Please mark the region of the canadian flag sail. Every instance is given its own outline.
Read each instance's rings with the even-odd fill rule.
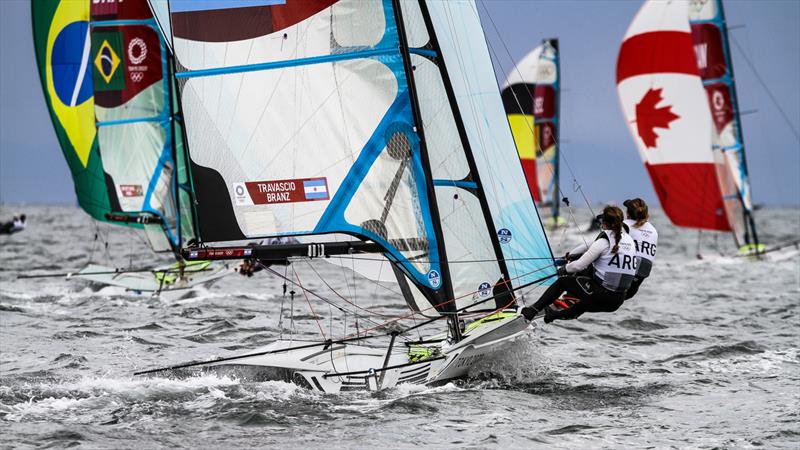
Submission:
[[[748,222],[751,205],[738,122],[734,122],[735,100],[726,43],[724,52],[718,47],[722,41],[708,38],[714,36],[721,38],[724,27],[719,2],[659,1],[650,0],[645,2],[628,29],[618,56],[616,77],[619,97],[624,115],[664,210],[673,223],[679,226],[732,232],[739,246],[750,241],[752,221]],[[715,35],[706,28],[706,17],[713,18]],[[713,67],[708,67],[707,51],[713,49]],[[690,24],[690,14],[704,22]]]

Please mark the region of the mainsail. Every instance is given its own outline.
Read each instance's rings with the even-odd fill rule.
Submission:
[[[146,1],[106,2],[87,1],[32,2],[33,29],[38,64],[46,100],[62,149],[72,172],[79,204],[95,219],[144,228],[154,250],[160,251],[180,249],[182,239],[190,239],[194,234],[191,220],[181,220],[177,197],[186,205],[190,189],[182,155],[183,147],[180,126],[172,120],[176,115],[169,74],[168,56],[161,36]]]
[[[501,92],[504,105],[530,189],[539,207],[550,207],[552,220],[557,223],[559,215],[559,194],[558,189],[559,171],[560,87],[560,69],[558,43],[558,39],[545,39],[542,43],[519,61],[509,73]]]
[[[617,82],[619,95],[625,117],[665,212],[674,224],[680,226],[731,232],[739,245],[750,242],[754,235],[749,188],[734,88],[721,5],[714,1],[691,4],[687,1],[674,0],[670,2],[648,0],[642,7],[627,31],[617,62]],[[694,20],[690,27],[690,14]]]
[[[358,240],[376,243],[410,289],[404,291],[412,308],[428,313],[452,311],[493,295],[499,299],[493,308],[513,305],[513,289],[553,273],[552,255],[528,189],[505,116],[475,4],[471,1],[429,2],[414,0],[335,0],[306,1],[256,0],[240,2],[170,0],[168,6],[176,70],[185,119],[200,238],[207,242],[287,236],[349,235]]]

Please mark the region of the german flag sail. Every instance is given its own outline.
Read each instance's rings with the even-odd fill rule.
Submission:
[[[550,222],[554,225],[559,224],[559,195],[558,190],[559,150],[560,77],[558,39],[546,39],[515,65],[504,84],[501,95],[531,194],[540,208],[550,206]]]

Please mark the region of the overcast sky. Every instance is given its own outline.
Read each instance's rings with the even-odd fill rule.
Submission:
[[[655,202],[655,194],[622,117],[615,89],[615,63],[621,40],[641,1],[538,1],[480,0],[479,8],[491,47],[498,59],[495,63],[498,73],[506,71],[545,37],[559,37],[562,66],[562,152],[578,181],[593,202],[618,201],[631,196],[641,196]],[[800,125],[800,0],[760,1],[726,1],[726,13],[732,36],[746,50],[744,55],[734,46],[733,53],[741,110],[756,112],[745,114],[743,128],[755,203],[800,206],[800,144],[744,58],[752,62],[796,131]],[[76,203],[68,169],[57,143],[45,106],[35,63],[31,33],[30,4],[25,0],[0,0],[0,202]],[[573,184],[569,169],[562,165],[562,188],[568,192]]]

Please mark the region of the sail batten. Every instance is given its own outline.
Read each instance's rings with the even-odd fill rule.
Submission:
[[[276,69],[299,66],[303,66],[356,59],[367,58],[374,56],[400,54],[396,49],[375,49],[377,50],[342,53],[290,60],[248,65],[224,67],[180,72],[176,75],[176,78],[194,78],[208,76],[249,72]]]

